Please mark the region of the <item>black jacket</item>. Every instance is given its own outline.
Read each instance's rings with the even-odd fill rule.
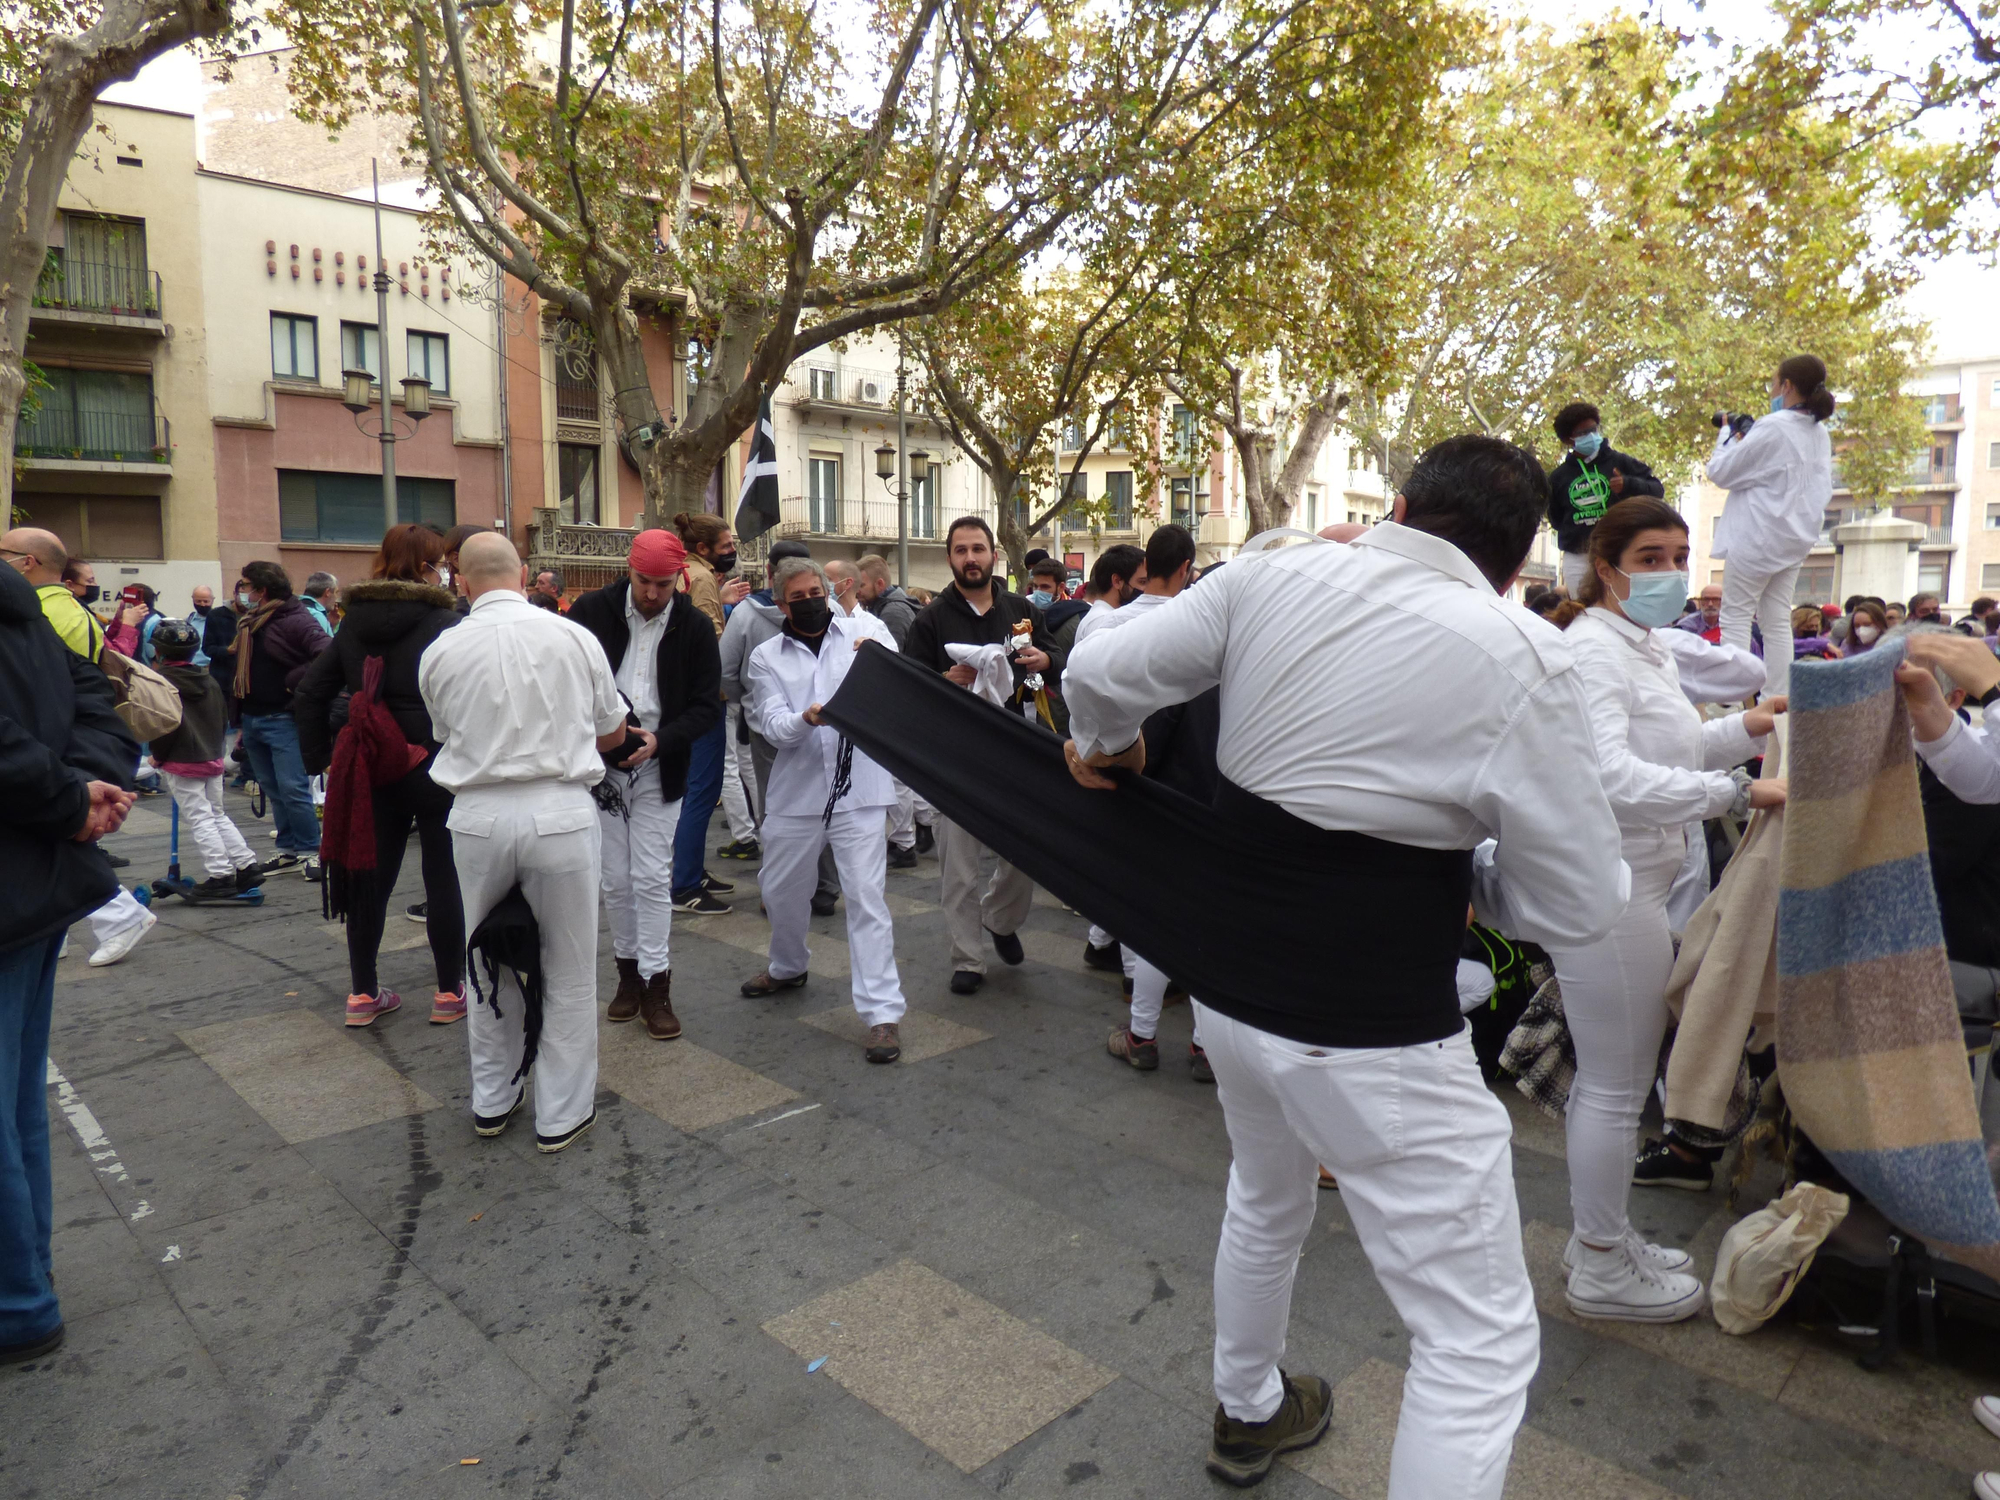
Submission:
[[[52,937],[106,902],[117,890],[117,880],[103,851],[94,843],[75,843],[72,836],[85,825],[89,807],[88,780],[100,780],[130,790],[139,755],[138,745],[114,710],[111,685],[99,668],[70,652],[47,622],[34,589],[13,568],[0,568],[0,788],[0,861],[8,896],[0,902],[0,952]]]
[[[714,626],[686,594],[675,594],[670,604],[667,624],[661,636],[656,659],[660,713],[656,757],[663,797],[670,802],[684,796],[692,743],[715,728],[722,720],[720,652]],[[626,618],[629,579],[624,579],[575,599],[566,618],[590,631],[599,640],[615,676],[631,640]]]
[[[1988,967],[2000,967],[2000,805],[1972,805],[1958,799],[1920,762],[1920,785],[1929,845],[1930,862],[1948,957],[1954,961]]]
[[[1047,629],[1041,612],[1028,598],[995,587],[996,606],[982,615],[975,613],[955,585],[943,588],[913,621],[902,654],[942,674],[955,665],[945,647],[950,644],[980,645],[1010,642],[1014,623],[1024,620],[1032,622],[1031,643],[1052,656],[1048,685],[1054,690],[1064,654]],[[1014,702],[1018,703],[1026,670],[1016,665]]]
[[[251,653],[247,692],[240,699],[241,712],[252,715],[271,715],[291,712],[293,695],[313,661],[326,652],[332,641],[300,600],[286,599],[246,640]],[[233,648],[239,657],[246,641],[240,630]]]
[[[1664,487],[1645,463],[1608,447],[1601,448],[1596,458],[1586,463],[1571,450],[1550,478],[1548,518],[1556,533],[1559,547],[1566,552],[1585,552],[1592,527],[1610,505],[1635,496],[1664,497]],[[1613,473],[1626,477],[1621,494],[1611,495],[1607,484]]]
[[[233,695],[232,687],[235,658],[228,650],[235,637],[238,621],[237,615],[231,607],[223,604],[214,604],[203,622],[201,651],[209,658],[207,669],[222,690],[226,703]]]
[[[342,593],[343,620],[332,644],[313,661],[296,688],[293,705],[303,760],[309,772],[320,773],[330,765],[335,737],[345,720],[345,696],[361,690],[368,656],[384,658],[379,700],[397,721],[407,741],[435,753],[439,745],[417,683],[421,654],[442,631],[459,623],[451,595],[439,587],[401,580],[368,580],[348,586]]]
[[[176,688],[182,704],[182,721],[175,729],[151,742],[150,751],[156,763],[204,763],[222,760],[226,749],[228,710],[227,695],[206,667],[160,661],[154,665]]]

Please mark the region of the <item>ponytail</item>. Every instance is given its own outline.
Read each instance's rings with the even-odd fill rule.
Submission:
[[[1562,601],[1548,617],[1557,628],[1565,630],[1576,620],[1582,617],[1587,611],[1588,606],[1573,599],[1567,599]]]
[[[1790,383],[1801,396],[1801,406],[1811,414],[1816,422],[1823,423],[1831,418],[1836,408],[1835,398],[1827,386],[1827,366],[1818,357],[1807,354],[1791,356],[1781,363],[1777,372],[1778,379]]]
[[[720,516],[705,512],[692,513],[682,512],[672,517],[672,524],[688,551],[693,552],[698,545],[706,545],[713,549],[729,531],[728,525]]]

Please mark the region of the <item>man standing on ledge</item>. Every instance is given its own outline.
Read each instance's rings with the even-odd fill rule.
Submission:
[[[422,656],[418,682],[440,746],[431,778],[456,795],[449,821],[468,934],[518,884],[539,925],[544,996],[542,1028],[534,1073],[537,1144],[541,1152],[561,1151],[594,1124],[597,1053],[595,978],[600,827],[591,788],[605,776],[601,753],[625,743],[627,713],[602,648],[586,629],[526,601],[526,570],[509,540],[484,531],[463,542],[458,569],[472,606],[462,626],[443,632]],[[499,1136],[525,1098],[526,1081],[514,1082],[524,1051],[524,1000],[512,976],[502,975],[499,1017],[488,1004],[473,1003],[468,1014],[475,1130],[483,1137]]]
[[[1010,655],[1012,692],[1003,695],[1008,711],[1019,712],[1026,675],[1051,670],[1050,640],[1039,611],[1025,598],[1005,591],[994,576],[995,554],[991,529],[980,517],[964,517],[951,523],[946,539],[948,561],[955,579],[920,613],[908,632],[905,654],[970,690],[979,677],[974,666],[955,660],[948,647],[998,646]],[[1025,958],[1017,930],[1029,913],[1034,886],[1026,875],[1001,859],[981,893],[981,864],[988,851],[964,829],[942,817],[936,823],[944,904],[951,938],[952,994],[972,994],[984,979],[982,929],[1003,961],[1016,966]],[[1015,636],[1015,627],[1025,622],[1031,629],[1025,637]]]
[[[1483,1084],[1452,982],[1468,892],[1482,919],[1516,937],[1570,947],[1609,932],[1629,897],[1615,820],[1602,789],[1582,692],[1564,639],[1502,596],[1525,559],[1547,502],[1547,479],[1531,455],[1495,439],[1468,435],[1434,446],[1411,472],[1387,522],[1347,545],[1304,544],[1242,560],[1149,613],[1080,642],[1068,663],[1072,772],[1082,785],[1115,790],[1101,766],[1143,767],[1145,716],[1221,685],[1218,813],[1344,890],[1363,869],[1377,904],[1327,904],[1325,926],[1299,938],[1301,975],[1328,951],[1347,955],[1338,983],[1304,980],[1295,992],[1194,1007],[1234,1149],[1215,1273],[1213,1473],[1239,1486],[1258,1482],[1279,1454],[1315,1443],[1328,1425],[1330,1389],[1323,1379],[1280,1371],[1297,1257],[1313,1218],[1317,1162],[1334,1171],[1361,1246],[1412,1337],[1388,1500],[1499,1500],[1540,1345],[1511,1170],[1509,1116]],[[1454,732],[1435,733],[1437,703],[1453,703]]]

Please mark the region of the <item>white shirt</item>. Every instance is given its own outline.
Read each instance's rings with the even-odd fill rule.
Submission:
[[[671,612],[671,601],[649,620],[635,607],[628,589],[624,618],[631,636],[615,677],[616,685],[645,729],[657,733],[659,728],[660,704],[658,688],[658,649]]]
[[[1693,704],[1740,702],[1765,689],[1768,671],[1762,659],[1750,650],[1725,643],[1712,644],[1691,632],[1672,627],[1654,632],[1654,640],[1665,645],[1674,657],[1683,694]]]
[[[1826,508],[1832,497],[1832,459],[1830,439],[1824,427],[1803,405],[1763,417],[1739,440],[1724,428],[1706,468],[1709,479],[1729,492],[1711,550],[1716,559],[1735,559],[1751,567],[1784,568],[1803,561],[1817,541]]]
[[[441,747],[431,770],[433,780],[454,793],[475,786],[552,780],[588,786],[602,780],[603,764],[594,740],[624,724],[626,709],[597,638],[560,614],[529,605],[524,595],[507,589],[482,592],[458,627],[441,633],[422,655],[418,683]]]
[[[1726,770],[1760,752],[1762,742],[1748,736],[1741,713],[1704,722],[1683,691],[1673,650],[1661,638],[1686,632],[1645,629],[1605,608],[1593,607],[1567,629],[1587,699],[1604,789],[1624,834],[1645,834],[1723,813],[1737,800],[1737,786]]]
[[[1241,559],[1113,631],[1101,631],[1072,651],[1064,677],[1073,737],[1083,754],[1128,747],[1147,714],[1221,684],[1220,771],[1236,785],[1318,826],[1425,848],[1467,850],[1494,836],[1498,848],[1475,869],[1475,904],[1484,920],[1513,937],[1566,947],[1587,945],[1611,930],[1631,889],[1613,816],[1603,794],[1571,648],[1553,626],[1499,597],[1467,557],[1448,542],[1385,522],[1349,545],[1300,545]]]
[[[1948,790],[1962,801],[1974,804],[2000,803],[2000,750],[1984,728],[1973,727],[1954,716],[1950,729],[1936,741],[1915,743],[1916,751]]]
[[[815,704],[825,704],[840,687],[862,640],[874,640],[892,651],[897,649],[890,631],[868,611],[848,615],[833,613],[818,652],[782,631],[753,650],[745,667],[745,711],[751,727],[778,750],[768,780],[768,811],[782,815],[823,816],[833,784],[841,736],[836,728],[807,724],[803,712]],[[856,747],[852,754],[850,788],[836,808],[837,812],[893,805],[898,800],[891,775]]]
[[[1086,614],[1078,623],[1071,649],[1119,613],[1120,609],[1102,598],[1091,602]]]

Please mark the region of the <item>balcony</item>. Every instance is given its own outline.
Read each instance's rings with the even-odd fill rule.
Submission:
[[[820,538],[893,543],[898,536],[898,505],[893,495],[884,493],[859,499],[842,498],[832,502],[801,496],[781,497],[778,536],[797,539]],[[908,535],[912,541],[931,542],[938,540],[941,520],[935,507],[913,497],[910,506]],[[989,511],[973,511],[990,521],[994,519]],[[953,511],[952,518],[966,512]]]
[[[794,404],[802,408],[821,406],[877,412],[894,410],[897,384],[895,371],[843,364],[807,364],[795,366],[786,378]],[[906,398],[906,409],[914,413],[917,409],[912,392]]]
[[[133,266],[52,255],[34,291],[31,306],[31,322],[134,332],[164,338],[160,281],[158,273]]]
[[[63,405],[45,406],[16,429],[16,457],[24,466],[43,471],[110,472],[156,474],[164,479],[172,477],[170,424],[164,416]]]

